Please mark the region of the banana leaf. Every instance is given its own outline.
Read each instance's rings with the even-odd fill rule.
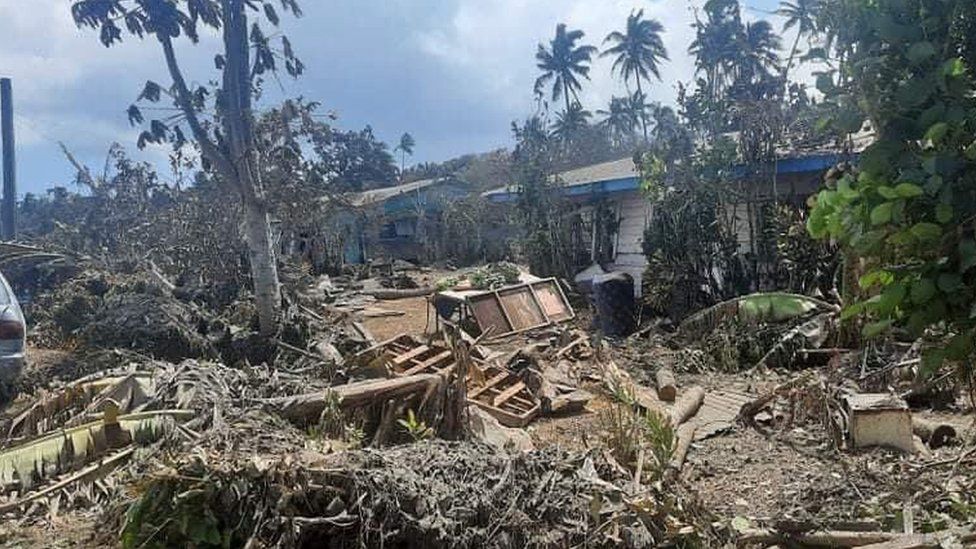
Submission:
[[[700,311],[684,320],[679,327],[679,335],[689,338],[699,338],[714,330],[727,320],[735,319],[743,323],[754,324],[782,322],[804,316],[814,311],[837,311],[838,307],[824,301],[803,295],[777,292],[751,294],[720,303]]]
[[[56,431],[0,452],[0,491],[19,482],[21,491],[30,488],[35,482],[76,469],[103,455],[111,448],[110,441],[111,434],[107,432],[106,426],[117,426],[130,437],[131,442],[142,444],[157,440],[174,425],[174,421],[189,419],[195,415],[194,411],[180,410],[161,410],[117,416],[107,411],[103,419]]]

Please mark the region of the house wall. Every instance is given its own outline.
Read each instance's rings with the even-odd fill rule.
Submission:
[[[642,276],[647,265],[642,246],[645,229],[649,222],[652,208],[650,202],[637,191],[622,193],[617,201],[619,205],[619,223],[617,237],[617,251],[613,264],[609,267],[613,270],[626,272],[631,275],[635,282],[635,296],[640,297]]]
[[[640,297],[642,277],[647,264],[642,245],[645,229],[649,222],[651,214],[651,204],[638,190],[618,192],[601,195],[599,199],[604,200],[613,206],[617,213],[619,222],[616,235],[614,260],[604,266],[607,270],[625,272],[633,278],[635,283],[635,296]],[[591,196],[586,198],[587,204],[597,199]],[[584,211],[587,206],[583,205]]]

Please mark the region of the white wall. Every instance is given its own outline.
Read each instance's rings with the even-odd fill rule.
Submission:
[[[610,269],[625,272],[631,275],[635,282],[635,295],[640,297],[642,276],[647,264],[642,247],[644,231],[649,221],[651,213],[651,203],[637,191],[617,195],[611,199],[619,205],[620,222],[617,237],[617,255]]]

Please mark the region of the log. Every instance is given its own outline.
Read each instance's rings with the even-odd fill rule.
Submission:
[[[435,292],[435,288],[431,287],[420,287],[422,288],[400,289],[380,289],[361,292],[365,295],[371,296],[380,300],[394,300],[406,298],[419,297],[427,296]]]
[[[694,436],[697,426],[689,423],[685,423],[678,428],[676,434],[676,442],[675,451],[668,466],[678,474],[681,470],[691,444],[693,442]]]
[[[666,367],[660,367],[657,371],[655,377],[658,395],[661,400],[671,402],[675,400],[677,393],[675,376],[671,369]]]
[[[676,428],[688,420],[696,414],[700,408],[704,400],[705,392],[703,388],[699,386],[695,386],[684,392],[674,405],[671,411],[671,419],[672,425]]]
[[[866,545],[861,547],[861,549],[938,549],[944,546],[935,534],[912,534],[910,535],[904,535],[888,541]]]
[[[317,421],[331,400],[338,397],[341,408],[346,409],[382,402],[395,398],[415,394],[422,394],[441,383],[443,379],[439,374],[420,374],[401,378],[370,380],[333,387],[329,390],[286,397],[269,398],[261,400],[282,416],[293,422],[304,424]]]
[[[883,532],[837,531],[821,531],[802,534],[792,534],[767,530],[745,530],[739,537],[736,545],[740,547],[754,544],[796,546],[822,546],[840,548],[862,547],[866,545],[884,543],[902,537],[902,534]]]
[[[956,429],[950,424],[929,420],[919,417],[913,415],[912,420],[913,432],[921,438],[930,448],[934,449],[944,446],[957,436]]]

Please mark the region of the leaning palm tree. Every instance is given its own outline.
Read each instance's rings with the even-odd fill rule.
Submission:
[[[545,87],[551,83],[551,97],[555,102],[562,96],[565,101],[565,112],[570,112],[570,94],[575,102],[578,103],[578,93],[581,89],[579,77],[589,79],[588,73],[592,55],[597,51],[595,47],[587,45],[576,45],[583,38],[584,32],[580,30],[566,31],[566,24],[557,24],[555,37],[550,41],[549,47],[539,43],[536,55],[537,67],[544,72],[536,81],[534,87],[535,93],[541,97]]]
[[[611,71],[621,75],[626,84],[631,78],[635,78],[637,91],[643,94],[642,79],[650,80],[651,74],[660,81],[659,63],[663,60],[668,60],[668,54],[661,37],[664,28],[658,20],[644,19],[643,9],[631,13],[627,20],[625,32],[614,31],[607,35],[603,44],[612,44],[600,56],[615,56]],[[648,136],[645,112],[641,111],[640,116],[645,142]]]
[[[404,133],[401,137],[398,145],[395,147],[394,152],[401,152],[401,178],[405,167],[405,156],[408,155],[412,156],[416,143],[413,137],[408,133]]]
[[[634,129],[639,125],[639,115],[631,107],[630,97],[612,97],[608,106],[607,110],[598,110],[596,113],[604,117],[600,124],[606,131],[608,136],[613,143],[620,144],[633,135]]]
[[[556,114],[556,119],[552,125],[552,136],[565,143],[571,142],[587,128],[592,114],[587,110],[583,109],[581,105],[577,102],[570,105],[567,110]]]
[[[796,37],[792,46],[784,73],[788,73],[792,66],[798,50],[800,39],[805,36],[810,36],[816,32],[816,19],[820,6],[820,0],[795,0],[791,1],[783,1],[776,13],[786,18],[783,28],[784,33],[795,26],[797,30]]]

